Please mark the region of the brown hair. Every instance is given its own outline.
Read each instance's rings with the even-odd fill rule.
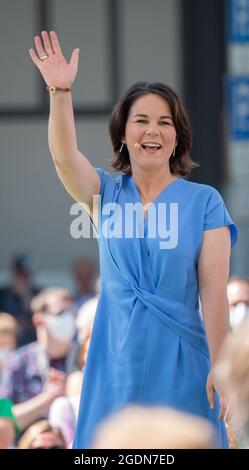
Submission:
[[[111,163],[112,167],[117,171],[121,171],[126,174],[131,174],[131,167],[129,153],[126,144],[120,153],[120,148],[122,144],[122,140],[125,134],[125,129],[131,107],[138,98],[148,94],[156,94],[163,98],[169,105],[177,135],[178,142],[175,151],[175,156],[171,156],[169,161],[171,173],[175,175],[186,176],[191,172],[191,170],[199,165],[191,159],[189,153],[192,141],[192,136],[190,124],[184,107],[180,99],[174,91],[169,87],[161,83],[137,82],[126,91],[118,100],[114,108],[110,119],[109,130],[114,154]]]
[[[39,435],[48,432],[53,432],[60,440],[63,447],[66,448],[66,444],[65,439],[62,433],[59,428],[53,426],[46,420],[40,420],[28,428],[20,439],[18,444],[18,448],[21,449],[31,449],[32,447],[33,442],[36,440]]]
[[[53,298],[55,295],[58,300],[73,300],[71,293],[67,289],[59,287],[50,287],[43,290],[31,299],[31,309],[32,313],[41,312],[46,310],[47,306],[48,303],[52,296]]]

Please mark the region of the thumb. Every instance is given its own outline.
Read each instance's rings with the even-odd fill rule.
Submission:
[[[79,56],[80,52],[80,49],[78,48],[74,50],[71,57],[70,61],[70,65],[71,65],[75,68],[77,69],[78,65]]]

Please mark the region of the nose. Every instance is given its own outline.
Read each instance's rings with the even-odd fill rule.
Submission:
[[[153,128],[149,129],[146,131],[147,136],[148,135],[158,135],[159,133],[160,132],[156,129],[151,129]]]

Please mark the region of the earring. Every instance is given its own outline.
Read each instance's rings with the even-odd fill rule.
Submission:
[[[121,153],[123,149],[124,145],[124,142],[123,142],[120,148],[119,153]]]
[[[172,156],[175,157],[175,152],[176,146],[175,146],[173,151]]]

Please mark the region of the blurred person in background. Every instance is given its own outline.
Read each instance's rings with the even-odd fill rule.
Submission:
[[[230,312],[230,325],[232,330],[241,325],[249,321],[249,278],[236,276],[230,278],[227,286],[227,290]]]
[[[14,446],[15,437],[18,435],[19,431],[16,418],[13,411],[13,404],[10,400],[6,398],[0,397],[0,449],[6,449]]]
[[[73,264],[72,272],[74,281],[76,286],[76,291],[74,296],[75,298],[76,307],[79,309],[86,301],[95,296],[95,292],[94,285],[96,278],[96,267],[95,263],[92,259],[88,258],[81,258],[76,260]]]
[[[99,279],[96,280],[95,287],[95,296],[88,300],[82,305],[77,314],[75,322],[76,330],[76,335],[77,345],[74,349],[74,357],[72,352],[71,361],[79,367],[75,367],[75,371],[78,368],[84,372],[84,370],[90,339],[92,329],[95,315],[97,307],[99,295]]]
[[[97,449],[210,449],[216,447],[216,438],[214,430],[208,421],[171,409],[164,407],[151,407],[131,405],[117,412],[106,419],[98,426],[93,440],[92,448]]]
[[[18,326],[17,322],[14,317],[4,312],[0,312],[0,384],[1,382],[1,374],[2,366],[7,359],[10,353],[16,349],[17,345]]]
[[[78,415],[78,412],[80,395],[82,387],[83,379],[83,373],[80,371],[75,371],[68,375],[66,383],[65,395],[69,400],[74,410],[75,417],[79,416]]]
[[[28,254],[22,254],[13,258],[11,265],[11,284],[1,288],[0,291],[0,310],[13,315],[18,322],[19,327],[18,346],[22,346],[35,340],[36,339],[34,326],[33,326],[31,318],[31,311],[30,306],[32,297],[40,292],[40,288],[33,284],[33,280],[34,262],[32,256]]]
[[[95,284],[95,295],[89,300],[85,302],[78,312],[76,319],[77,336],[81,346],[81,353],[82,359],[81,364],[82,368],[85,364],[90,338],[91,333],[97,308],[99,297],[100,282],[99,277]]]
[[[80,370],[72,372],[67,378],[66,385],[65,396],[55,399],[49,410],[49,421],[63,432],[68,448],[72,448],[79,408],[80,396],[88,350],[98,301],[99,281],[97,281],[96,286],[97,295],[91,299],[85,302],[79,310],[76,320],[77,335],[79,343],[78,349],[76,351],[78,361]]]
[[[238,441],[239,447],[249,449],[249,322],[246,323],[237,328],[228,336],[221,349],[214,372],[219,385],[229,397],[230,405],[229,414],[231,418],[231,427],[235,437]]]
[[[228,447],[227,434],[223,420],[227,406],[226,399],[217,388],[212,371],[220,347],[229,329],[229,315],[226,288],[229,275],[229,263],[231,247],[237,240],[237,230],[226,209],[223,199],[217,190],[210,186],[185,180],[196,165],[190,157],[191,141],[191,128],[182,101],[171,88],[161,83],[140,82],[133,85],[118,99],[111,116],[109,128],[113,151],[112,167],[123,174],[114,176],[100,168],[95,168],[78,148],[71,91],[78,70],[79,48],[73,51],[70,62],[65,61],[56,33],[43,31],[40,36],[35,36],[35,49],[30,49],[31,58],[43,76],[50,95],[49,146],[58,176],[73,198],[83,204],[99,235],[101,286],[100,296],[94,322],[84,375],[78,422],[74,444],[75,448],[87,448],[99,421],[125,404],[133,402],[145,403],[149,405],[164,404],[207,419],[215,426],[221,447]],[[128,202],[134,208],[138,204],[140,237],[136,233],[126,236],[120,225],[125,217],[118,218],[119,211],[106,219],[105,209],[116,202],[123,215],[129,215],[124,227],[130,229],[132,216],[126,212]],[[163,236],[152,212],[159,211],[159,201],[165,209],[169,203],[180,209],[170,220],[170,240],[166,239],[165,212],[159,223],[164,225]],[[204,324],[199,314],[198,294],[200,294]],[[93,195],[101,195],[101,203],[95,207]],[[149,222],[153,225],[155,236],[150,237]],[[119,231],[116,236],[113,224]]]
[[[29,427],[23,435],[20,440],[18,445],[18,449],[63,449],[67,448],[65,440],[63,435],[59,429],[53,426],[46,420],[41,420]]]
[[[31,300],[31,306],[33,313],[32,319],[36,329],[37,341],[19,348],[11,354],[8,360],[3,366],[1,394],[10,398],[15,404],[19,404],[15,411],[21,430],[25,428],[36,420],[47,415],[50,405],[55,398],[64,394],[66,375],[79,367],[74,363],[75,351],[79,346],[73,339],[75,334],[75,312],[73,298],[68,290],[61,288],[47,288]]]
[[[66,382],[65,393],[65,397],[60,397],[54,400],[49,410],[48,418],[50,423],[60,429],[63,434],[68,448],[72,447],[76,426],[78,414],[81,390],[82,385],[83,375],[82,371],[78,370],[79,371],[75,371],[68,375]]]

